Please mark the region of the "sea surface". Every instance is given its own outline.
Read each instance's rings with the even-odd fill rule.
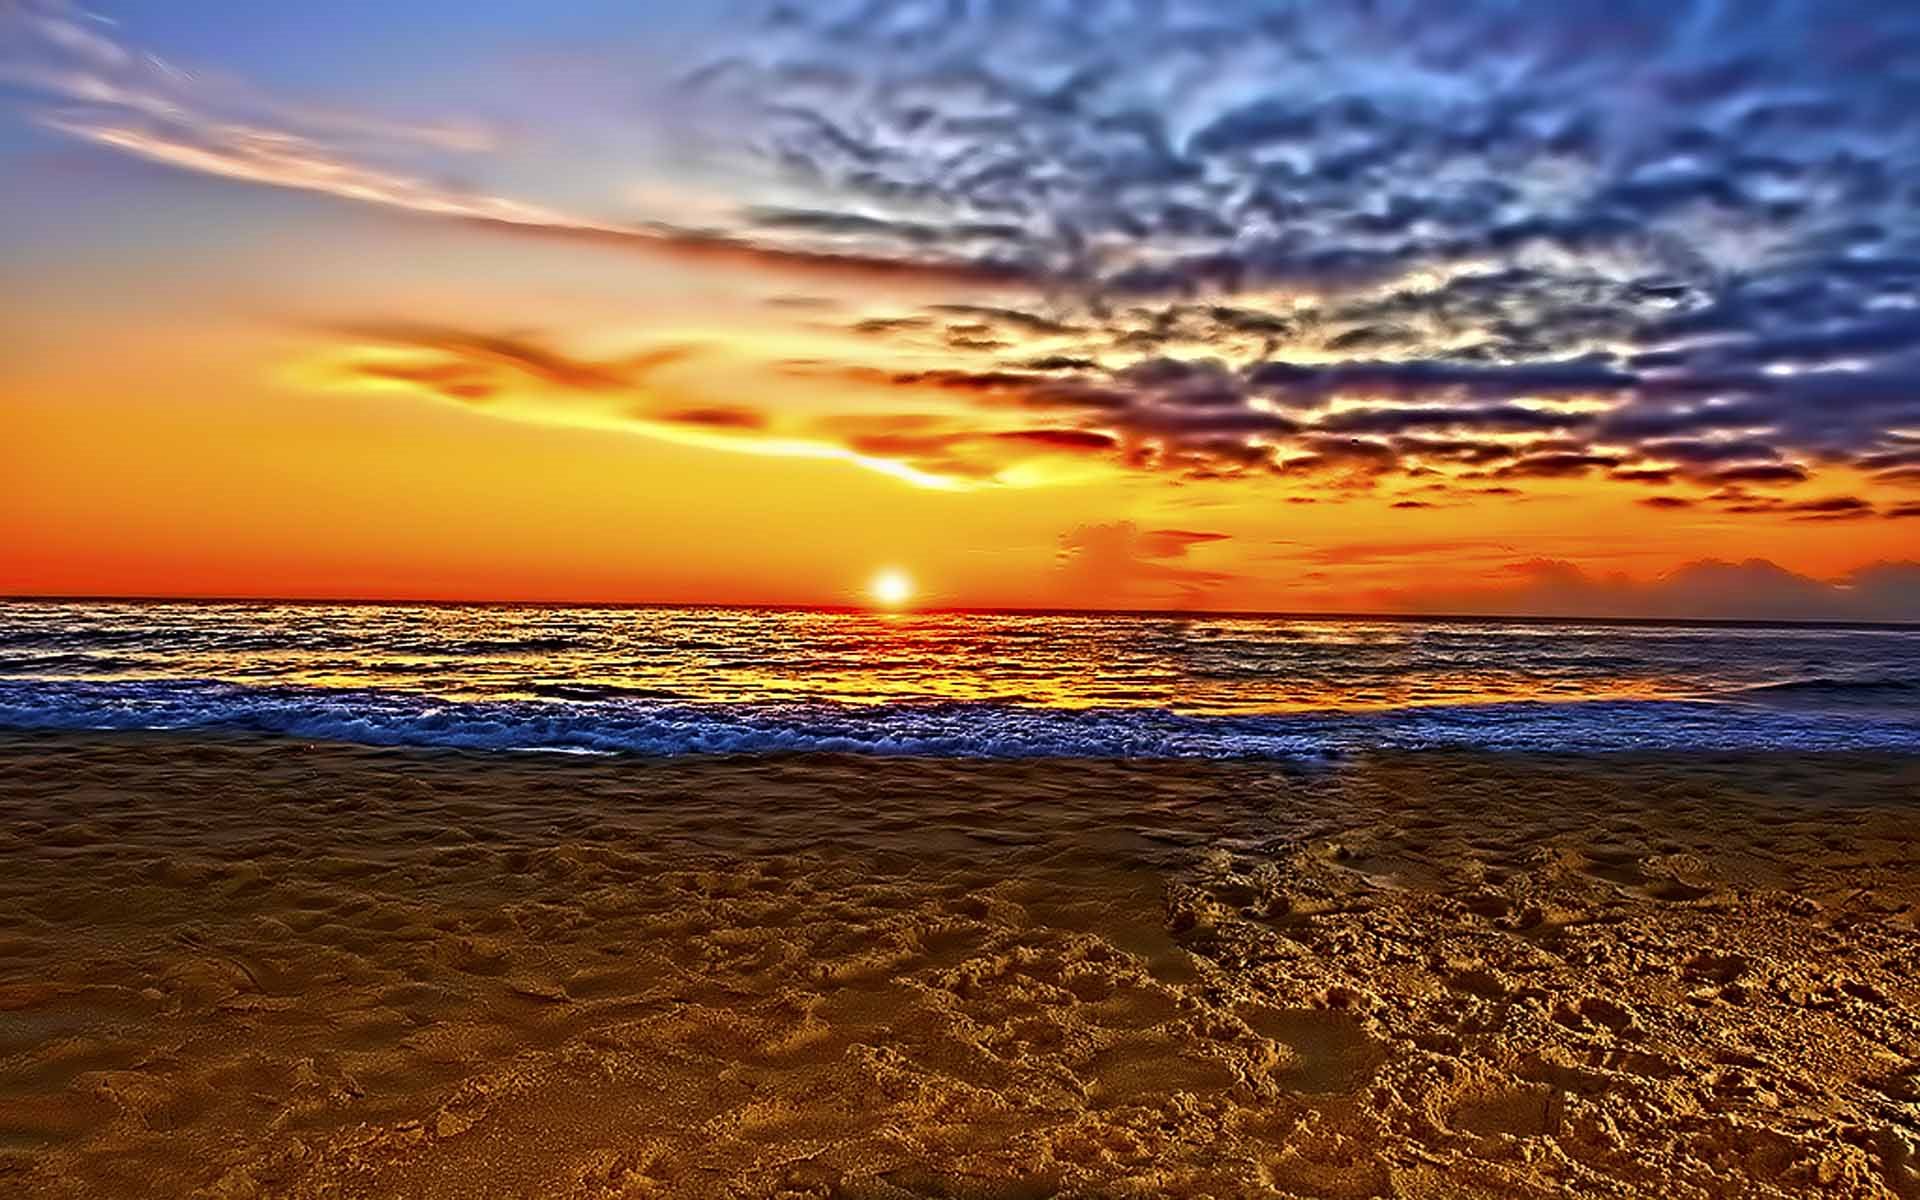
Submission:
[[[1920,628],[1102,614],[873,613],[751,609],[394,605],[0,602],[0,728],[56,730],[137,729],[248,731],[363,743],[507,750],[669,754],[820,750],[959,757],[1325,757],[1366,750],[1437,747],[1576,751],[1785,749],[1920,750]]]

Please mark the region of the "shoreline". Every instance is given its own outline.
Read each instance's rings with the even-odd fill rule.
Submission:
[[[926,763],[989,768],[997,764],[1088,766],[1151,771],[1174,767],[1319,773],[1375,763],[1489,759],[1497,762],[1636,767],[1738,768],[1776,763],[1787,767],[1810,760],[1851,766],[1881,764],[1891,768],[1920,764],[1920,749],[1884,748],[1745,748],[1684,751],[1664,748],[1551,750],[1446,745],[1344,749],[1328,754],[1218,756],[918,754],[908,752],[876,753],[861,750],[793,749],[651,752],[630,749],[584,750],[568,747],[487,747],[418,743],[385,743],[228,727],[47,728],[0,725],[0,755],[24,746],[153,745],[156,749],[199,743],[262,750],[277,747],[305,752],[392,755],[398,760],[448,758],[476,763],[514,760],[528,755],[552,756],[548,763],[716,764],[803,763],[834,765]],[[1901,804],[1897,794],[1884,794],[1877,802]],[[1682,703],[1731,704],[1723,701],[1678,701]],[[1352,710],[1354,714],[1368,715],[1381,710]],[[1619,703],[1603,700],[1565,703]]]
[[[424,690],[244,685],[204,680],[12,683],[0,678],[0,735],[178,734],[193,737],[257,736],[349,745],[670,757],[812,753],[932,760],[1331,762],[1382,753],[1480,753],[1673,756],[1860,753],[1898,755],[1920,753],[1920,726],[1909,707],[1846,694],[1822,702],[1779,703],[1776,695],[1845,685],[1808,684],[1751,689],[1751,697],[1645,696],[1398,703],[1383,707],[1311,707],[1257,712],[1185,712],[1147,705],[1071,706],[964,700],[867,704],[820,698],[761,703],[700,703],[631,696],[619,691],[448,699]]]

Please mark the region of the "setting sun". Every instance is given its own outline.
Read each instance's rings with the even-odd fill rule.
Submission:
[[[895,608],[907,605],[914,593],[914,587],[911,580],[904,572],[897,569],[889,568],[878,572],[869,585],[869,593],[875,602],[884,607]]]

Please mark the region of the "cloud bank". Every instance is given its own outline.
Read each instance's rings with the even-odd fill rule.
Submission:
[[[1627,2],[1599,10],[1478,0],[1462,4],[958,0],[771,6],[755,36],[689,76],[685,87],[759,116],[746,137],[798,202],[744,210],[747,227],[819,249],[909,257],[936,246],[982,266],[1042,281],[1023,306],[863,317],[875,338],[952,352],[951,386],[989,386],[1115,435],[1129,462],[1204,477],[1309,473],[1454,481],[1611,477],[1633,487],[1690,486],[1689,498],[1740,512],[1756,489],[1788,488],[1842,466],[1894,487],[1920,479],[1920,52],[1920,10],[1860,2]]]
[[[1786,569],[1771,561],[1756,558],[1737,563],[1715,560],[1693,561],[1656,580],[1641,583],[1622,576],[1596,576],[1573,562],[1538,559],[1510,564],[1491,584],[1479,589],[1383,593],[1381,599],[1391,608],[1440,614],[1743,620],[1920,622],[1920,562],[1884,562],[1865,566],[1835,581],[1818,580]]]

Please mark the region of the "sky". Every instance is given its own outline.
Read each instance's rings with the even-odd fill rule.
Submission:
[[[904,571],[924,605],[1920,619],[1920,233],[1920,7],[1843,0],[1607,3],[1091,0],[257,4],[0,0],[0,593],[857,604],[877,570]]]

